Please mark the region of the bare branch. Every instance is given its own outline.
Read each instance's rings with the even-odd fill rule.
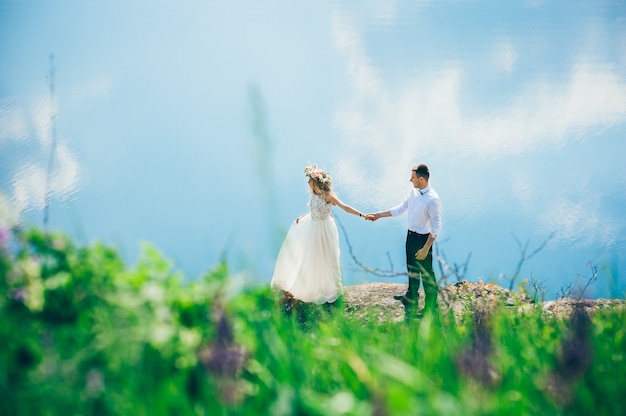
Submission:
[[[580,293],[578,299],[581,300],[584,294],[584,293],[590,285],[596,281],[598,276],[598,267],[590,262],[589,263],[588,261],[587,266],[591,271],[591,276],[587,277],[587,281],[584,287],[582,288]],[[578,276],[585,277],[587,276],[580,275]]]
[[[392,263],[391,257],[389,251],[387,251],[386,254],[387,257],[389,262],[389,270],[394,270],[393,261]]]
[[[570,298],[573,291],[575,286],[573,283],[569,283],[569,284],[562,286],[557,294],[557,298],[560,299]]]
[[[531,276],[529,283],[529,284],[533,289],[534,293],[533,294],[533,300],[536,302],[540,300],[542,303],[545,299],[546,291],[544,284],[545,283],[547,279],[541,280],[543,281],[539,281],[533,276]]]
[[[456,277],[458,283],[462,281],[462,280],[466,280],[466,275],[469,262],[471,258],[472,253],[469,253],[467,258],[464,263],[459,264],[455,263],[451,265],[447,260],[445,254],[442,250],[437,250],[437,253],[442,253],[436,256],[442,276],[447,276],[449,272]]]
[[[401,272],[399,271],[379,269],[380,268],[371,268],[367,266],[358,260],[354,254],[352,246],[345,228],[341,222],[338,217],[335,217],[336,222],[341,229],[347,244],[350,256],[358,267],[363,271],[381,277],[387,277],[389,278],[399,276],[406,276],[408,273],[405,271]],[[388,251],[387,254],[391,264]]]
[[[556,232],[552,232],[531,254],[527,254],[529,244],[529,240],[527,240],[523,247],[519,239],[513,233],[513,236],[517,244],[520,251],[520,258],[517,264],[513,276],[509,280],[509,290],[513,290],[514,285],[520,274],[523,266],[526,261],[529,260],[537,254],[544,249],[548,242],[555,236]]]

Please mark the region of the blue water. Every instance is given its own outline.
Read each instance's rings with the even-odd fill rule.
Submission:
[[[62,230],[85,243],[101,240],[117,246],[131,264],[138,258],[142,241],[150,241],[191,278],[197,277],[226,257],[238,284],[268,283],[281,241],[292,220],[306,211],[308,195],[302,168],[311,160],[329,169],[341,200],[366,212],[383,210],[401,202],[410,189],[409,169],[418,162],[430,165],[433,185],[442,198],[443,228],[436,247],[448,266],[464,269],[464,279],[494,281],[507,287],[522,257],[544,247],[523,262],[514,286],[531,280],[553,298],[567,285],[584,284],[597,267],[597,279],[584,294],[590,297],[624,297],[626,264],[626,168],[621,159],[626,152],[626,6],[620,1],[582,3],[547,1],[514,4],[492,1],[464,2],[269,2],[142,1],[110,2],[1,0],[0,15],[0,225],[19,223],[42,227],[46,193],[50,194],[49,228]],[[357,259],[370,267],[403,271],[405,218],[383,219],[370,224],[335,209]],[[395,280],[360,271],[349,254],[348,240],[341,235],[344,284]],[[452,284],[458,277],[435,269]],[[51,151],[53,162],[49,186],[46,181]]]

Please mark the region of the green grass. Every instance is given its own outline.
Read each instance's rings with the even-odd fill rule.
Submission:
[[[101,244],[78,248],[66,236],[30,230],[12,235],[10,247],[0,250],[0,414],[15,415],[178,415],[261,414],[284,415],[412,415],[419,414],[442,415],[611,415],[626,414],[626,405],[622,400],[626,386],[626,335],[625,312],[613,310],[561,319],[546,316],[539,311],[519,315],[504,307],[476,310],[459,324],[451,316],[429,316],[416,321],[376,323],[348,312],[340,301],[331,308],[304,304],[288,312],[267,286],[252,288],[230,300],[224,296],[229,273],[225,263],[196,280],[187,280],[153,247],[145,246],[139,262],[131,267],[125,265],[115,249]]]

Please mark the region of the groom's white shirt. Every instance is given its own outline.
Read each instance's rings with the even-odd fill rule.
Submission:
[[[417,188],[413,188],[403,203],[389,210],[392,216],[398,216],[407,212],[408,229],[421,234],[431,234],[438,235],[441,230],[440,199],[438,193],[430,186],[420,190]]]

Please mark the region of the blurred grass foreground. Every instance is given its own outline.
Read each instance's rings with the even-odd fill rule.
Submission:
[[[146,246],[137,265],[126,267],[116,249],[99,244],[79,248],[65,235],[32,230],[0,230],[0,415],[218,415],[222,414],[321,415],[497,415],[626,415],[626,325],[624,309],[610,308],[590,314],[580,307],[564,317],[546,315],[540,307],[521,313],[514,307],[498,304],[468,308],[464,320],[444,313],[410,321],[369,319],[361,313],[355,314],[340,301],[330,308],[306,304],[288,308],[265,286],[250,289],[229,300],[223,295],[230,274],[225,263],[195,280],[185,279],[154,247]]]

